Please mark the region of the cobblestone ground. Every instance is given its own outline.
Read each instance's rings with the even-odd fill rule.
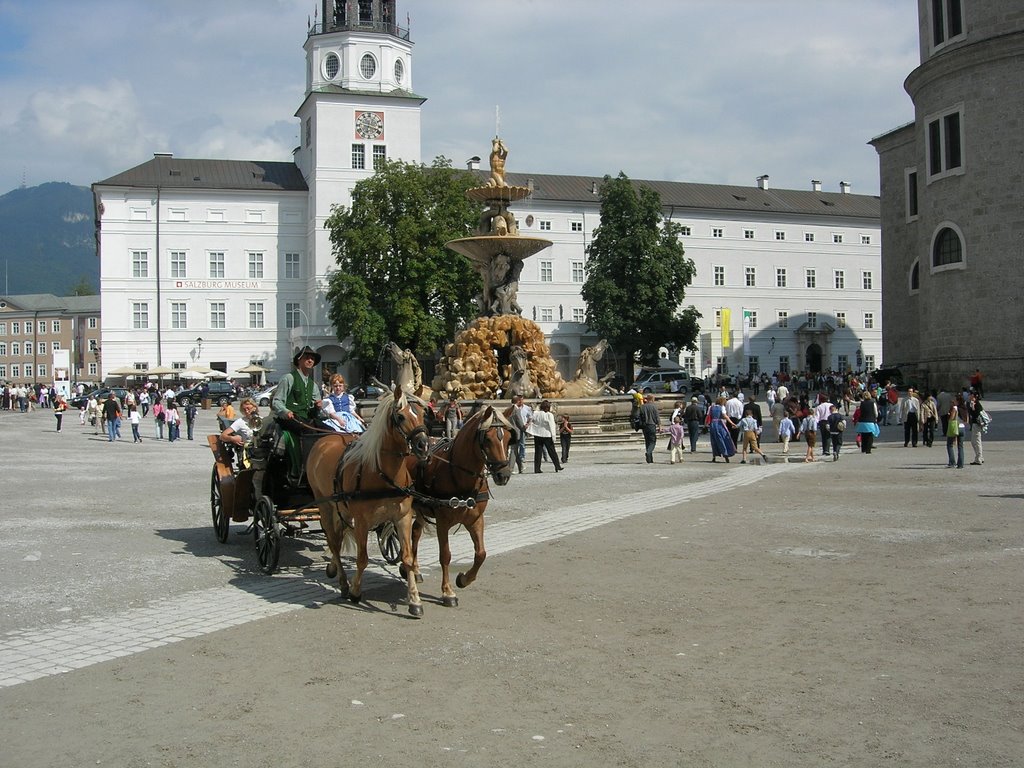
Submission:
[[[235,523],[228,544],[217,543],[208,519],[211,455],[204,440],[169,443],[153,440],[109,442],[72,418],[57,435],[51,413],[0,413],[0,438],[9,449],[0,522],[0,698],[8,715],[0,729],[11,765],[208,765],[391,764],[412,755],[422,764],[504,765],[509,761],[558,765],[820,765],[827,762],[861,765],[1014,765],[1024,753],[1021,584],[1024,485],[1016,468],[1024,404],[1008,397],[988,404],[996,420],[985,442],[985,465],[947,470],[944,447],[903,449],[901,428],[887,428],[879,450],[866,457],[849,444],[840,462],[711,465],[706,443],[682,465],[644,464],[641,450],[574,452],[564,474],[516,475],[488,506],[487,564],[456,610],[440,607],[436,547],[424,550],[426,617],[418,622],[407,619],[395,570],[376,560],[362,607],[342,602],[322,572],[322,538],[286,540],[279,575],[258,574],[251,538]],[[455,535],[454,561],[464,567],[473,557],[468,535]],[[214,417],[203,412],[196,436],[209,432]]]

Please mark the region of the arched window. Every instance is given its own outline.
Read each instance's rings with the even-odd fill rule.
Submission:
[[[935,239],[932,250],[932,267],[939,267],[961,263],[963,259],[963,249],[960,237],[956,231],[949,227],[944,227],[938,233]]]
[[[917,293],[920,288],[920,276],[919,261],[915,260],[911,268],[909,278],[909,289],[912,294]]]

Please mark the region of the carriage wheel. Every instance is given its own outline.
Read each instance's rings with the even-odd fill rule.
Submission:
[[[227,541],[229,528],[229,516],[225,511],[223,505],[223,499],[220,484],[220,476],[216,464],[213,468],[211,480],[210,499],[213,527],[217,538],[219,542],[224,543]]]
[[[386,521],[376,529],[378,542],[381,553],[384,559],[388,564],[395,565],[401,560],[401,542],[397,533],[396,527],[392,521]]]
[[[265,574],[270,575],[276,571],[280,554],[281,544],[281,536],[275,508],[272,500],[266,496],[260,496],[256,503],[253,514],[253,526],[257,556],[260,567]]]

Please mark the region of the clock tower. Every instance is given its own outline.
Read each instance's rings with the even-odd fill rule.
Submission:
[[[300,142],[293,157],[309,188],[307,232],[311,269],[307,304],[311,309],[311,325],[321,327],[329,322],[317,298],[326,273],[334,265],[329,237],[323,226],[334,205],[351,205],[351,190],[357,181],[372,176],[375,166],[388,159],[420,163],[420,109],[425,99],[412,90],[413,71],[409,30],[397,25],[396,0],[320,0],[319,17],[309,29],[304,47],[306,55],[305,97],[296,114],[300,121]]]

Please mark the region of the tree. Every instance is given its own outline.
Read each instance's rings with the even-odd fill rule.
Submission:
[[[67,294],[69,296],[87,296],[96,295],[96,291],[88,277],[82,276],[77,283],[70,288]]]
[[[618,350],[631,352],[640,363],[656,363],[660,347],[696,350],[700,313],[692,306],[682,308],[686,287],[692,282],[696,271],[693,260],[686,258],[680,239],[680,226],[662,217],[660,196],[652,189],[636,186],[621,172],[616,179],[606,176],[601,188],[600,224],[587,251],[589,257],[582,296],[587,305],[587,323],[600,336],[607,339]]]
[[[377,360],[383,345],[390,340],[422,357],[431,355],[477,312],[474,297],[482,290],[479,276],[466,258],[446,248],[443,243],[471,232],[479,218],[480,208],[466,198],[463,192],[477,182],[469,173],[453,170],[449,161],[439,156],[430,167],[399,162],[387,162],[371,177],[354,185],[351,209],[336,205],[325,225],[329,231],[337,266],[330,276],[327,297],[330,315],[339,339],[352,338],[352,350],[348,356],[367,364]]]

